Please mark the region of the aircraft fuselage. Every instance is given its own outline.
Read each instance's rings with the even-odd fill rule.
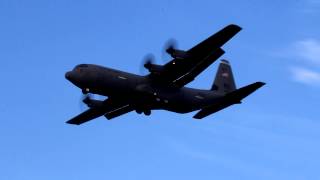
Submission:
[[[115,97],[138,104],[136,111],[144,112],[145,110],[160,109],[181,113],[188,113],[202,108],[213,103],[217,99],[222,96],[214,91],[189,88],[185,87],[180,88],[174,87],[169,87],[160,83],[154,84],[148,76],[142,76],[117,70],[96,65],[82,64],[75,67],[73,70],[66,73],[66,78],[79,88],[83,90],[84,93],[90,93],[97,94],[109,97]]]

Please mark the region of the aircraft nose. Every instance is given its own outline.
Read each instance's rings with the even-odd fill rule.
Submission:
[[[71,76],[72,72],[70,71],[65,74],[65,78],[70,81],[71,80]]]

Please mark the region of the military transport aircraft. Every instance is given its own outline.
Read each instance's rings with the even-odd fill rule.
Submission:
[[[201,110],[193,116],[194,118],[201,119],[209,115],[232,105],[241,103],[241,100],[264,85],[266,83],[260,82],[256,82],[247,86],[237,89],[234,80],[230,64],[227,60],[221,60],[220,64],[213,83],[211,89],[205,90],[190,88],[185,86],[220,57],[225,52],[220,48],[236,34],[242,29],[238,26],[232,24],[227,26],[207,39],[197,45],[186,51],[176,49],[174,46],[167,46],[166,51],[173,59],[164,65],[155,65],[150,58],[145,62],[144,66],[149,72],[149,74],[142,76],[91,64],[81,64],[76,66],[73,70],[66,73],[65,77],[75,85],[81,89],[84,94],[91,93],[109,97],[105,100],[96,100],[87,96],[83,101],[89,108],[89,109],[68,121],[66,123],[79,125],[86,122],[101,116],[105,116],[109,120],[132,111],[135,111],[140,114],[150,115],[152,110],[165,110],[180,113],[187,113],[198,110]]]

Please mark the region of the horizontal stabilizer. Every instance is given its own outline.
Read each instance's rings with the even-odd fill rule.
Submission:
[[[225,108],[234,104],[238,104],[242,102],[240,101],[258,89],[264,85],[266,84],[262,82],[257,82],[252,84],[241,88],[229,93],[221,98],[215,103],[204,108],[197,113],[194,117],[196,119],[201,119],[211,114],[219,111]]]

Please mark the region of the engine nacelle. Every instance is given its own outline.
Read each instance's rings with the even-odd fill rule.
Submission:
[[[83,100],[83,104],[84,103],[90,108],[98,108],[103,106],[104,105],[103,101],[91,99],[88,97],[87,97]]]
[[[172,58],[185,59],[189,58],[189,56],[187,52],[185,51],[172,48],[167,49],[166,51]]]
[[[148,69],[149,72],[153,74],[159,74],[163,71],[163,67],[162,65],[158,65],[150,63],[146,63],[145,65],[144,63],[144,67],[147,69]]]

